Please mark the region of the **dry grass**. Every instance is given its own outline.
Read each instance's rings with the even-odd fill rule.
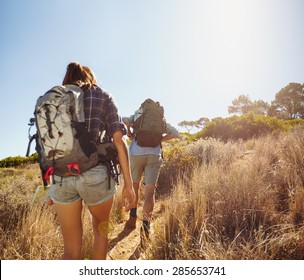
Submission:
[[[212,260],[225,259],[229,260],[240,259],[260,260],[273,259],[304,259],[304,159],[302,151],[304,147],[303,128],[298,128],[288,133],[240,142],[229,142],[225,144],[214,139],[202,140],[192,144],[176,144],[165,151],[166,159],[160,176],[157,203],[161,204],[162,211],[154,222],[154,234],[149,245],[152,249],[147,251],[147,259],[205,259]],[[26,168],[0,170],[0,197],[1,205],[0,212],[1,238],[0,259],[60,259],[63,248],[59,225],[52,207],[39,204],[31,204],[32,196],[36,187],[40,182],[38,166],[30,166]],[[84,229],[84,257],[89,256],[92,241],[91,222],[86,207],[83,213]],[[112,213],[112,229],[127,218],[121,206],[118,191]]]
[[[4,169],[0,170],[0,199],[1,203],[0,214],[0,259],[13,260],[17,259],[20,260],[57,260],[61,258],[63,251],[63,244],[60,229],[55,212],[52,206],[41,203],[32,204],[32,199],[36,188],[41,182],[40,173],[38,165],[32,165],[17,169]],[[91,219],[87,208],[84,205],[83,218],[82,216],[84,230],[83,249],[83,254],[84,258],[90,257],[93,237],[92,236]],[[113,230],[115,224],[121,222],[125,214],[119,202],[120,190],[119,190],[116,197],[113,208],[110,229]]]
[[[158,231],[153,246],[156,250],[151,250],[150,259],[304,259],[304,226],[303,222],[304,208],[303,170],[304,164],[304,158],[301,152],[304,147],[303,130],[299,128],[292,132],[275,137],[271,136],[248,142],[231,143],[225,144],[212,140],[203,141],[188,147],[182,153],[171,158],[161,176],[168,177],[177,176],[169,173],[177,169],[183,158],[194,157],[196,163],[190,169],[190,175],[185,168],[177,178],[174,187],[166,201],[166,211],[161,222],[165,227]]]

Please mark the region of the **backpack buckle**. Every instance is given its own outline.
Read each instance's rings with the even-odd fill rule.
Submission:
[[[68,164],[67,165],[69,172],[69,174],[73,176],[78,176],[80,174],[80,170],[79,165],[75,162]]]

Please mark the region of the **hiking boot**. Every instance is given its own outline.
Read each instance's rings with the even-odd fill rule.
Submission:
[[[137,217],[130,216],[128,220],[126,221],[125,228],[128,229],[132,229],[132,230],[136,229],[136,223]]]

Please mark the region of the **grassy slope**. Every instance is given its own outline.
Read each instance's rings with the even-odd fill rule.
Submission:
[[[293,131],[276,137],[268,136],[264,138],[243,142],[223,143],[212,139],[187,145],[185,141],[177,141],[165,146],[165,161],[159,180],[156,209],[160,209],[153,223],[153,235],[146,253],[147,259],[304,259],[304,229],[303,225],[304,215],[304,159],[302,152],[304,147],[303,130],[298,128]],[[0,223],[1,227],[0,236],[0,259],[59,259],[62,253],[62,243],[59,226],[52,206],[30,203],[36,186],[40,184],[38,165],[30,165],[22,168],[0,170]],[[112,213],[112,225],[110,235],[114,241],[117,229],[121,227],[127,216],[121,210],[118,194]],[[84,256],[89,256],[92,239],[89,216],[85,208],[83,215],[84,225]]]

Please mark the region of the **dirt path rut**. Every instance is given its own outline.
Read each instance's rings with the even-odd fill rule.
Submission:
[[[143,260],[147,259],[146,252],[147,249],[143,249],[140,245],[140,231],[141,221],[139,218],[137,221],[136,229],[132,230],[128,229],[125,229],[125,222],[118,225],[116,227],[110,235],[109,238],[109,245],[108,260]],[[154,225],[156,221],[160,216],[163,210],[161,208],[159,203],[155,203],[153,214],[153,222],[152,220],[151,225],[150,234],[152,240],[154,231]],[[142,209],[138,207],[138,212],[141,213]]]

